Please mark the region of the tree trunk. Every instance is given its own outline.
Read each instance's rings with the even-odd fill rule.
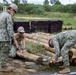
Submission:
[[[49,46],[49,45],[42,42],[37,41],[26,38],[26,41],[29,41],[30,43],[42,45],[47,51],[51,51],[49,52],[55,53],[55,49],[50,47]]]
[[[48,43],[48,40],[47,40],[43,38],[40,37],[43,37],[36,34],[36,35],[29,34],[25,34],[26,38],[33,40],[40,41],[38,42]],[[47,37],[48,37],[48,36],[47,35]]]
[[[25,58],[23,59],[27,59],[33,62],[37,62],[37,60],[40,56],[35,55],[27,52],[19,53],[21,52],[17,51],[17,55],[20,57]]]
[[[74,58],[76,55],[76,49],[74,48],[72,48],[71,50],[73,53]]]

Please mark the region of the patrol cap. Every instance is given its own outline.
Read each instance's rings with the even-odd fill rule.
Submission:
[[[13,3],[13,4],[10,5],[9,7],[11,7],[14,11],[15,9],[16,14],[18,10],[18,6],[17,5]]]
[[[25,32],[24,27],[20,26],[17,31],[23,33]]]

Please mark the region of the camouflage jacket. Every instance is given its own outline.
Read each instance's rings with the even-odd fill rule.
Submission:
[[[10,37],[12,37],[14,33],[13,28],[13,20],[11,15],[7,12],[3,12],[1,13],[0,14],[0,41],[10,41]]]
[[[76,30],[68,30],[70,31],[61,32],[56,35],[53,39],[53,42],[56,53],[56,57],[55,55],[56,61],[58,59],[59,55],[59,53],[61,49],[66,42],[69,42],[66,44],[72,46],[70,48],[76,44]],[[69,49],[68,46],[67,48]],[[71,43],[72,43],[72,44],[71,45]]]

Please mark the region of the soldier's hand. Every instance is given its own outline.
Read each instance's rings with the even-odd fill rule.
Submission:
[[[22,50],[23,53],[28,52],[26,50]]]
[[[20,53],[23,53],[22,50],[19,50]]]

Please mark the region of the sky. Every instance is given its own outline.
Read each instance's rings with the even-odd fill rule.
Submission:
[[[59,0],[62,4],[66,5],[67,4],[71,4],[76,3],[76,0]],[[29,3],[41,4],[43,4],[44,0],[28,0]],[[49,1],[51,0],[47,0]]]
[[[76,3],[76,0],[59,0],[62,4],[66,5],[67,4],[71,4]],[[29,4],[30,3],[39,4],[43,4],[44,0],[27,0]],[[3,1],[4,0],[0,0],[1,4]],[[10,2],[10,0],[7,1]],[[49,1],[51,0],[47,0]]]

